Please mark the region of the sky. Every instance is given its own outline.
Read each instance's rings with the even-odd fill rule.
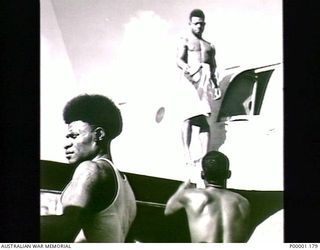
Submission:
[[[122,112],[124,121],[124,132],[113,144],[114,160],[121,170],[125,171],[170,178],[182,178],[180,173],[183,167],[180,131],[176,105],[179,95],[175,57],[177,39],[188,30],[188,13],[195,8],[202,8],[206,15],[206,27],[203,37],[215,45],[217,53],[218,74],[223,75],[226,68],[239,65],[265,65],[282,61],[282,0],[199,0],[195,1],[185,0],[124,0],[120,1],[100,0],[41,0],[41,155],[41,159],[65,162],[63,151],[64,132],[65,128],[61,115],[64,104],[71,98],[80,93],[100,93],[111,97],[119,106]],[[155,123],[155,112],[161,107],[166,107],[165,117],[161,123]],[[171,165],[177,166],[173,171]]]
[[[123,62],[131,58],[133,65],[129,69],[135,70],[136,65],[143,63],[151,67],[150,63],[142,60],[151,60],[145,56],[153,57],[152,64],[159,67],[168,66],[174,62],[174,52],[177,38],[187,29],[188,13],[194,8],[202,8],[206,14],[207,27],[204,34],[204,38],[216,45],[218,66],[222,69],[239,64],[257,62],[281,60],[282,30],[282,18],[281,1],[277,0],[236,0],[166,1],[145,0],[141,1],[124,0],[120,1],[92,0],[51,0],[52,4],[68,55],[72,64],[77,83],[86,88],[86,85],[99,85],[103,81],[108,81],[113,73],[115,67],[122,68],[116,70],[114,78],[118,78],[118,71],[123,69]]]

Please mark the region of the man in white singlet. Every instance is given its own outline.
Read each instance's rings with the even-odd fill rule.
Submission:
[[[204,180],[205,188],[194,188],[189,182],[183,183],[168,201],[165,210],[165,216],[174,213],[180,209],[185,208],[188,219],[189,228],[191,236],[191,241],[195,243],[240,243],[247,242],[251,234],[250,219],[250,205],[247,199],[239,194],[226,189],[226,180],[230,177],[231,173],[229,169],[229,161],[225,155],[217,151],[211,151],[206,154],[202,161],[202,169],[201,176]]]
[[[74,164],[76,167],[71,180],[64,189],[61,196],[63,215],[51,215],[41,216],[41,242],[124,242],[130,228],[136,216],[136,203],[134,194],[125,175],[114,167],[110,152],[110,142],[122,132],[122,118],[119,110],[111,100],[101,95],[80,95],[68,102],[64,109],[63,118],[68,127],[66,136],[65,153],[70,164]]]

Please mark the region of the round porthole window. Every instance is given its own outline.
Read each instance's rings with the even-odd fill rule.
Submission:
[[[160,123],[163,119],[165,112],[165,108],[163,107],[161,107],[157,110],[155,119],[157,123]]]

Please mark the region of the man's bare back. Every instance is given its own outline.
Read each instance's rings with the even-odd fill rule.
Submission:
[[[186,189],[184,193],[185,199],[185,207],[188,219],[192,242],[209,242],[214,243],[225,242],[246,242],[247,240],[248,221],[250,212],[249,207],[250,209],[249,202],[245,198],[238,194],[228,190],[212,187],[208,187],[204,189]]]
[[[226,181],[231,175],[229,168],[229,160],[223,153],[216,151],[209,151],[202,160],[202,165],[201,178],[204,180],[205,188],[196,188],[188,181],[181,184],[178,189],[169,199],[166,205],[165,211],[165,215],[171,214],[183,208],[186,210],[192,242],[197,243],[203,242],[214,243],[240,243],[247,242],[251,234],[250,215],[250,205],[248,200],[239,194],[231,191],[226,188]]]

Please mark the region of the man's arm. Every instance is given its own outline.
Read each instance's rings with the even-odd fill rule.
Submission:
[[[71,181],[62,194],[61,200],[63,207],[63,215],[57,215],[41,216],[41,242],[73,242],[78,232],[80,231],[81,227],[82,216],[90,201],[92,187],[96,181],[96,176],[94,166],[89,162],[82,162],[76,169]]]
[[[213,83],[215,88],[218,88],[219,87],[217,82],[216,71],[217,66],[215,57],[216,53],[215,48],[213,45],[210,45],[211,49],[210,61],[210,65],[211,79]]]
[[[167,215],[174,213],[180,209],[183,208],[186,201],[185,192],[185,190],[189,188],[191,184],[190,185],[190,181],[189,181],[182,183],[177,190],[171,197],[168,201],[165,209],[164,214]]]
[[[69,207],[65,209],[65,210],[63,215],[57,215],[41,216],[41,223],[40,242],[73,242],[81,228],[80,222],[80,218],[81,208],[77,207]]]
[[[182,68],[183,73],[188,73],[189,69],[189,65],[187,63],[187,46],[185,40],[185,38],[181,38],[179,41],[177,48],[177,56],[176,61],[177,65],[181,70]]]
[[[99,189],[99,184],[107,179],[107,174],[98,167],[96,163],[89,161],[87,161],[80,164],[75,171],[71,181],[62,194],[61,200],[63,207],[63,215],[58,216],[54,215],[41,217],[41,241],[46,242],[72,242],[81,228],[82,223],[90,206],[101,201],[94,200],[94,192]]]
[[[105,167],[104,169],[98,167],[97,163],[90,161],[83,162],[77,167],[70,183],[63,193],[61,201],[64,208],[70,206],[74,206],[82,208],[87,209],[96,204],[101,202],[101,198],[106,199],[106,196],[100,197],[98,201],[96,192],[101,189],[102,184],[105,188],[107,184],[110,177]],[[103,201],[106,203],[108,201]]]
[[[220,99],[221,97],[221,92],[216,75],[216,70],[217,66],[215,57],[216,53],[215,47],[212,45],[210,45],[211,47],[210,68],[211,74],[211,80],[213,84],[214,90],[214,100]]]

